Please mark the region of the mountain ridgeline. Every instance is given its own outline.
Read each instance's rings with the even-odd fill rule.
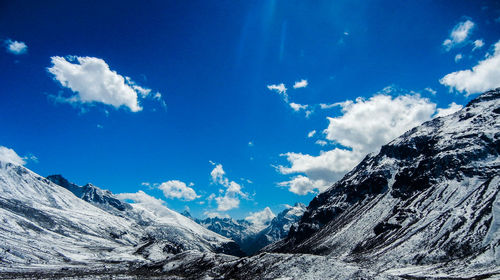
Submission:
[[[296,225],[306,209],[305,205],[301,203],[297,203],[293,206],[289,206],[270,221],[262,226],[256,225],[244,219],[236,220],[229,218],[220,218],[218,217],[202,219],[194,219],[197,223],[214,232],[234,240],[247,255],[252,255],[262,248],[287,236],[290,229],[293,225]],[[187,211],[182,214],[190,218],[191,216]]]

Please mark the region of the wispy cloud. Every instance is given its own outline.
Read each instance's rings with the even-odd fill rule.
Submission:
[[[468,37],[475,25],[472,21],[468,20],[461,22],[456,25],[451,32],[449,38],[444,41],[442,45],[444,46],[447,51],[464,42]]]
[[[472,50],[473,51],[477,49],[479,49],[483,47],[484,45],[484,41],[480,39],[476,40],[473,43],[474,46]]]
[[[285,83],[282,83],[278,84],[268,85],[267,88],[272,91],[274,91],[280,94],[284,100],[284,101],[288,103],[288,98],[287,89],[284,84]]]
[[[23,42],[18,41],[14,41],[10,39],[6,39],[8,40],[5,40],[6,48],[7,51],[13,54],[18,55],[24,54],[27,53],[28,49],[28,46]]]

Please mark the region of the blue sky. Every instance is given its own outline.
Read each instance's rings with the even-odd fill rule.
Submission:
[[[150,1],[3,1],[0,5],[0,64],[0,145],[16,152],[26,166],[41,175],[60,174],[79,184],[91,183],[129,198],[141,191],[165,202],[168,207],[181,212],[187,206],[195,216],[224,215],[241,218],[269,207],[275,214],[294,202],[308,203],[316,194],[337,180],[365,156],[408,129],[439,114],[450,113],[484,90],[500,86],[500,31],[500,5],[494,1]]]

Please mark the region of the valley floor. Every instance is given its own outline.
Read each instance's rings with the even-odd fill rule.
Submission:
[[[264,253],[251,257],[239,258],[222,254],[203,253],[195,251],[189,251],[170,256],[165,260],[153,263],[140,263],[134,262],[110,264],[106,263],[94,263],[86,265],[65,265],[0,268],[0,279],[247,279],[279,279],[283,280],[300,279],[423,279],[457,280],[476,279],[500,279],[500,270],[495,268],[471,271],[452,264],[446,264],[427,266],[417,266],[383,269],[373,266],[342,262],[330,257],[304,254],[288,254]]]

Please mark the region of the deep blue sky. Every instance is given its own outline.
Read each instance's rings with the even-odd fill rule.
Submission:
[[[35,155],[39,161],[27,160],[27,167],[42,175],[58,173],[79,184],[89,182],[117,193],[143,191],[166,201],[168,207],[182,211],[187,204],[195,215],[202,216],[204,211],[215,211],[216,204],[205,199],[221,187],[211,183],[210,173],[214,167],[209,161],[222,164],[228,179],[243,185],[242,191],[250,195],[250,199],[241,198],[240,206],[226,213],[239,218],[268,206],[276,213],[283,209],[283,204],[308,203],[315,194],[298,195],[276,185],[291,178],[278,172],[274,166],[289,164],[282,153],[293,152],[315,155],[335,147],[315,145],[316,138],[306,138],[309,131],[316,130],[318,136],[328,125],[327,116],[334,117],[342,114],[340,110],[322,110],[317,107],[308,119],[303,112],[294,112],[277,93],[267,89],[268,85],[284,83],[293,102],[303,104],[335,103],[360,97],[368,98],[390,85],[405,91],[415,91],[442,109],[452,102],[463,105],[474,96],[453,92],[439,83],[439,79],[452,72],[471,68],[478,63],[500,38],[500,5],[494,1],[0,1],[0,39],[24,42],[28,48],[27,53],[16,55],[6,51],[4,44],[0,53],[0,144],[13,149],[21,156]],[[56,102],[49,96],[74,94],[70,89],[62,87],[46,69],[51,66],[51,56],[100,57],[118,74],[131,77],[138,85],[160,92],[167,105],[166,110],[152,98],[141,101],[143,111],[137,112],[100,103],[91,106]],[[141,186],[141,182],[160,183],[176,179],[190,184],[200,198],[190,202],[165,198],[161,191]],[[472,44],[465,42],[447,52],[442,43],[457,24],[468,20],[475,24],[466,41],[483,40],[484,46],[472,52]],[[308,87],[293,90],[293,83],[302,79],[308,80]],[[462,59],[455,63],[457,53],[464,55]],[[437,92],[434,96],[424,88],[431,88]]]

